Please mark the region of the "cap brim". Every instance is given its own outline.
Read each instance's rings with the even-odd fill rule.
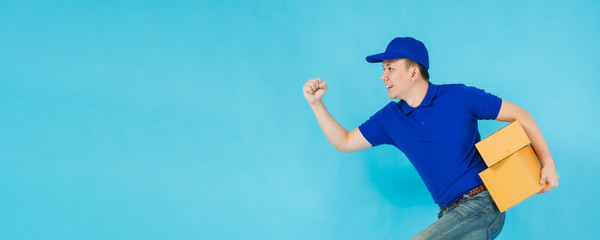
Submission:
[[[406,57],[401,54],[393,53],[388,53],[384,52],[382,53],[369,56],[366,57],[366,61],[370,63],[374,63],[381,62],[385,60],[389,60],[402,58]]]

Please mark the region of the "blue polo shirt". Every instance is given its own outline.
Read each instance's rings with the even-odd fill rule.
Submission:
[[[459,84],[437,85],[430,83],[425,98],[417,108],[410,107],[404,100],[397,102],[391,102],[358,127],[364,137],[374,146],[385,144],[392,144],[406,155],[422,178],[436,204],[440,206],[446,206],[457,200],[474,187],[483,183],[478,174],[487,167],[473,145],[480,140],[477,119],[496,119],[500,109],[502,100],[498,97],[480,89]]]

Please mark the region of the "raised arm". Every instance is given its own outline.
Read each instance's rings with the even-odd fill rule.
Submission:
[[[539,192],[541,193],[545,193],[558,186],[558,175],[556,171],[556,167],[546,142],[541,131],[531,115],[527,111],[515,104],[505,100],[502,100],[501,108],[496,120],[507,122],[512,122],[516,120],[520,122],[531,141],[532,146],[540,159],[542,166],[540,182],[542,184],[547,183],[546,187]]]
[[[351,152],[361,150],[372,146],[364,137],[358,128],[351,131],[348,131],[339,124],[328,111],[321,100],[328,88],[326,83],[320,78],[315,78],[307,81],[303,88],[304,96],[312,109],[323,132],[332,145],[340,152]]]

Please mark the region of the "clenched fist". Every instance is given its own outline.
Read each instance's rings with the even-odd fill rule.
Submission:
[[[319,102],[322,98],[327,90],[327,84],[320,78],[316,78],[307,81],[303,88],[304,95],[306,99],[309,104],[313,104]]]

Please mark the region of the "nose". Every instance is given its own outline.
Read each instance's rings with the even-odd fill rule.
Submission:
[[[381,76],[381,80],[385,82],[387,79],[388,81],[388,75],[386,71],[385,70]]]

